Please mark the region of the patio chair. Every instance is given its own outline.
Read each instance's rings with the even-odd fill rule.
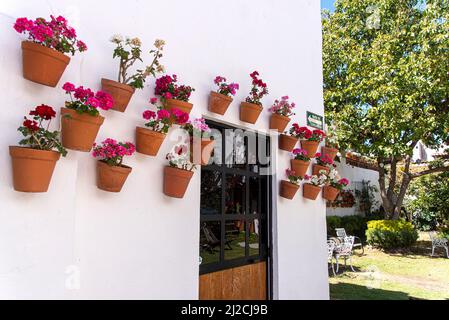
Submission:
[[[349,258],[350,266],[351,269],[354,273],[355,271],[352,264],[352,257],[354,241],[354,236],[350,236],[343,239],[343,243],[335,247],[334,251],[334,255],[336,259],[336,273],[338,273],[339,269],[339,260],[340,258],[344,258],[345,266],[346,269],[347,265],[347,261]]]
[[[328,263],[332,264],[331,265],[331,268],[334,276],[336,276],[336,273],[334,268],[333,259],[334,251],[336,244],[334,240],[329,240],[327,241],[328,255]]]
[[[205,223],[204,223],[202,227],[202,230],[206,240],[206,243],[202,245],[209,251],[209,252],[214,253],[216,247],[220,246],[221,242],[214,234]],[[225,244],[228,248],[230,250],[232,250],[232,246],[230,245],[230,241],[226,241]]]
[[[354,237],[354,243],[353,247],[356,248],[360,248],[361,251],[360,255],[363,255],[364,253],[364,249],[362,241],[359,237],[355,236]],[[336,228],[335,230],[338,238],[339,238],[342,242],[345,237],[348,237],[344,228]]]
[[[431,255],[433,258],[434,254],[435,248],[443,248],[445,249],[447,258],[449,258],[448,239],[438,237],[437,233],[433,231],[429,233],[430,238],[432,242],[432,253]]]

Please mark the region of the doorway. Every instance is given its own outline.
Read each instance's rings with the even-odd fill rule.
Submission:
[[[206,300],[232,299],[237,300],[265,300],[270,298],[271,286],[271,263],[270,259],[271,223],[271,172],[270,137],[254,132],[247,132],[208,120],[209,127],[222,138],[216,140],[216,144],[221,145],[221,149],[215,149],[210,164],[201,168],[200,245],[200,268],[199,299]]]

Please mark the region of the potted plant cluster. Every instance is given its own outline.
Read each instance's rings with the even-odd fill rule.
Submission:
[[[151,156],[156,156],[166,136],[171,125],[171,121],[172,113],[166,110],[161,106],[157,106],[158,98],[151,98],[150,102],[152,105],[157,107],[157,112],[149,110],[143,112],[142,116],[146,121],[145,126],[149,128],[136,127],[136,148],[137,152]]]
[[[176,145],[170,153],[167,154],[166,158],[169,162],[169,165],[164,167],[164,179],[163,190],[164,194],[170,197],[177,198],[183,198],[194,172],[195,167],[196,166],[189,161],[188,153],[188,149],[187,145]]]
[[[20,146],[10,146],[9,150],[12,161],[13,179],[13,186],[16,191],[25,192],[47,192],[55,166],[61,155],[66,156],[67,152],[60,142],[58,131],[50,131],[49,128],[51,121],[57,114],[52,107],[45,105],[40,105],[28,113],[33,117],[30,119],[24,118],[23,125],[17,129],[24,137],[19,143]]]
[[[286,170],[286,175],[288,179],[288,182],[287,180],[283,180],[281,181],[280,194],[281,197],[291,200],[295,197],[296,194],[299,189],[299,185],[303,178],[294,171],[289,169]]]
[[[234,96],[239,88],[239,84],[233,83],[228,84],[226,78],[221,76],[217,76],[214,80],[214,82],[218,87],[217,91],[211,91],[209,99],[209,111],[222,115],[225,114],[229,106],[233,102],[232,96]]]
[[[317,151],[319,145],[323,140],[326,136],[324,132],[320,130],[311,130],[306,127],[297,127],[299,128],[295,128],[295,132],[296,136],[300,139],[301,145],[301,147],[307,151],[309,155],[314,155]]]
[[[313,169],[312,174],[317,175],[320,171],[324,171],[329,174],[331,166],[334,166],[334,162],[328,155],[324,155],[320,153],[316,153],[315,156],[316,164],[313,165]]]
[[[335,200],[341,191],[347,186],[348,186],[349,182],[350,181],[345,178],[340,178],[339,174],[338,174],[337,170],[333,169],[331,169],[326,175],[327,179],[325,184],[323,188],[323,195],[322,193],[323,198],[329,201],[335,201]]]
[[[128,176],[132,170],[132,168],[123,164],[123,158],[126,156],[131,156],[135,151],[135,146],[129,142],[117,142],[116,140],[108,138],[99,145],[93,144],[92,156],[100,160],[97,161],[97,187],[102,190],[110,192],[120,192]]]
[[[295,102],[289,102],[289,96],[284,96],[279,100],[275,100],[274,104],[270,107],[268,111],[272,113],[270,120],[270,129],[276,130],[280,133],[284,132],[291,119],[289,118],[294,115],[293,110],[295,107]]]
[[[248,123],[255,124],[259,116],[263,109],[262,105],[261,100],[264,96],[268,94],[267,84],[257,77],[260,75],[257,71],[255,71],[249,75],[252,79],[252,88],[249,95],[244,102],[241,103],[240,108],[240,120]]]
[[[34,82],[52,87],[56,86],[70,61],[70,57],[65,54],[69,53],[73,56],[78,51],[82,52],[88,49],[83,41],[77,39],[76,30],[69,26],[67,20],[62,16],[55,17],[50,15],[50,21],[40,18],[33,20],[28,19],[24,17],[16,20],[14,27],[16,31],[27,35],[29,39],[22,42],[23,74],[24,78]]]
[[[70,101],[65,101],[65,107],[61,108],[62,145],[66,148],[86,152],[90,151],[98,133],[100,126],[104,123],[104,118],[99,113],[98,109],[107,110],[111,109],[113,104],[113,100],[111,96],[103,91],[99,91],[95,93],[91,90],[82,86],[76,87],[71,83],[68,82],[64,84],[63,89],[70,97]]]
[[[288,152],[292,152],[299,140],[299,137],[297,133],[297,129],[299,129],[299,125],[296,123],[294,123],[288,132],[282,133],[279,137],[279,147],[280,149]]]
[[[125,111],[136,89],[143,89],[146,78],[151,75],[155,77],[157,73],[164,72],[164,67],[160,64],[159,59],[163,57],[162,53],[165,43],[163,40],[156,40],[154,44],[155,49],[153,49],[149,52],[152,57],[152,63],[144,68],[136,70],[133,74],[128,74],[130,68],[138,61],[143,61],[141,56],[142,52],[141,47],[143,42],[138,38],[124,38],[120,35],[116,35],[111,38],[111,42],[116,44],[113,54],[113,58],[119,58],[120,60],[118,77],[117,81],[103,78],[101,81],[102,85],[102,90],[110,94],[114,100],[114,104],[112,109],[121,112]]]
[[[303,184],[303,197],[310,200],[316,200],[321,190],[321,187],[325,184],[327,179],[326,175],[324,171],[320,171],[317,175],[308,176],[307,174],[304,178],[304,180],[308,182]]]
[[[309,166],[311,159],[308,155],[306,150],[302,149],[294,149],[292,153],[294,157],[295,158],[291,160],[291,167],[294,172],[299,176],[303,177],[305,176]]]
[[[210,139],[209,135],[211,131],[209,127],[205,122],[205,118],[198,118],[193,120],[189,120],[182,128],[187,131],[190,137],[190,161],[194,164],[204,166],[208,164],[213,150],[215,141]]]
[[[174,108],[178,109],[188,114],[192,111],[193,105],[189,101],[191,94],[195,89],[189,86],[177,84],[177,75],[171,75],[173,76],[166,75],[161,77],[156,80],[155,95],[160,96],[163,103],[165,107],[169,111]]]

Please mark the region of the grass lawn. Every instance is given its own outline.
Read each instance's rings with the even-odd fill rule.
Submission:
[[[374,249],[366,248],[364,256],[353,256],[354,269],[358,272],[351,272],[350,269],[341,268],[337,277],[329,277],[331,299],[355,300],[397,300],[420,299],[449,299],[449,261],[441,249],[437,249],[435,257],[430,257],[431,243],[427,234],[422,233],[417,244],[408,251],[396,252],[384,252]]]

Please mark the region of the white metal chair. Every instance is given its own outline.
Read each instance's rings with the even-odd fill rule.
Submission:
[[[355,236],[354,237],[354,241],[353,248],[360,248],[361,252],[360,251],[360,255],[363,255],[364,253],[364,249],[362,241],[359,237]],[[342,242],[346,236],[347,238],[348,236],[344,228],[335,228],[336,234],[338,239],[339,238]],[[357,244],[356,242],[357,240]]]
[[[448,239],[439,237],[438,236],[436,232],[430,232],[429,235],[432,242],[432,253],[431,255],[433,258],[434,254],[435,248],[443,248],[445,249],[447,258],[449,258]]]
[[[340,258],[344,258],[345,266],[346,269],[347,265],[347,261],[349,258],[350,266],[351,269],[354,273],[355,271],[352,264],[352,256],[354,241],[354,236],[350,236],[343,239],[343,243],[335,247],[334,252],[335,252],[336,264],[336,273],[338,273],[339,269],[339,260]]]
[[[328,253],[328,263],[332,264],[331,265],[331,268],[334,276],[336,276],[336,272],[335,272],[333,260],[334,252],[334,248],[335,250],[336,245],[335,241],[331,240],[329,240],[327,241]]]

